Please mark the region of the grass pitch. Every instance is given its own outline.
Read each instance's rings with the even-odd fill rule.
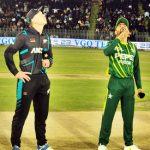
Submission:
[[[54,60],[53,67],[48,70],[48,74],[51,80],[51,90],[50,111],[63,111],[86,110],[98,110],[103,108],[103,104],[105,99],[107,88],[107,83],[109,78],[106,75],[106,70],[108,66],[108,58],[103,54],[102,50],[94,49],[89,49],[67,48],[53,48]],[[9,72],[5,64],[3,56],[5,46],[0,46],[0,103],[1,103],[0,107],[0,111],[13,111],[15,107],[16,99],[16,80]],[[150,62],[149,60],[150,56],[150,52],[139,52],[140,58],[141,73],[143,84],[143,88],[147,96],[142,100],[136,99],[138,108],[148,110],[150,107],[150,97],[149,93],[150,83]],[[17,64],[19,63],[17,53],[14,58]]]

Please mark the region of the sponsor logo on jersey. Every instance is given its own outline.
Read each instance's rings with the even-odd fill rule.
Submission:
[[[31,52],[32,53],[42,53],[42,48],[33,48]]]
[[[131,65],[131,61],[120,60],[120,63],[123,65]]]
[[[127,60],[127,59],[131,61],[134,61],[134,55],[125,54],[121,54],[115,53],[115,58],[120,58],[122,60]]]
[[[35,38],[30,38],[30,43],[35,43],[36,42]]]

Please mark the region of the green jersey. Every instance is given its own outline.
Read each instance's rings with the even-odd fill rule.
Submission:
[[[136,82],[137,88],[142,88],[141,82],[140,71],[139,62],[139,58],[138,51],[134,43],[129,42],[126,44],[121,43],[119,39],[117,39],[117,38],[112,41],[109,42],[107,47],[104,50],[104,54],[107,56],[109,56],[109,74],[118,78],[130,78],[134,77]]]

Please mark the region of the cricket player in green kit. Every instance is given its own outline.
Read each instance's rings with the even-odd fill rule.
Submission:
[[[124,123],[124,135],[123,133],[125,143],[124,150],[140,150],[137,146],[133,145],[133,139],[132,135],[133,129],[134,105],[135,102],[134,97],[135,93],[134,84],[134,78],[138,91],[138,95],[141,99],[142,98],[146,95],[142,92],[142,87],[140,74],[139,59],[138,52],[136,46],[132,43],[128,41],[128,37],[130,36],[129,27],[129,23],[127,19],[123,17],[122,17],[117,20],[116,24],[115,31],[116,38],[108,43],[108,45],[104,50],[104,54],[109,57],[109,69],[110,79],[108,85],[108,90],[107,99],[104,112],[103,114],[101,128],[99,138],[99,143],[98,150],[108,150],[106,146],[109,142],[109,139],[111,131],[112,123],[117,106],[120,100],[121,104],[121,107],[122,115]]]

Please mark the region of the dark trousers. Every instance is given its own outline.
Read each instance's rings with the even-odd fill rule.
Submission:
[[[50,89],[49,91],[50,86],[50,82],[46,74],[40,74],[38,75],[31,75],[31,79],[29,82],[23,83],[22,80],[18,80],[17,87],[17,103],[15,113],[13,118],[12,125],[11,140],[12,146],[17,145],[20,147],[21,142],[20,138],[21,138],[22,131],[24,124],[29,112],[31,101],[33,100],[34,109],[35,115],[35,128],[37,143],[39,145],[44,145],[47,141],[45,136],[46,130],[46,122],[45,124],[48,115],[49,105],[49,101]]]
[[[133,137],[132,133],[133,129],[133,125],[134,107],[134,82],[133,78],[128,78],[120,79],[113,77],[111,77],[109,81],[108,88],[108,92],[106,104],[104,112],[102,119],[102,121],[99,139],[99,144],[106,145],[108,144],[111,131],[112,123],[116,110],[117,107],[120,99],[121,103],[121,107],[122,115],[124,123],[124,135],[123,133],[124,137],[125,145],[128,146],[132,145],[133,143]]]

